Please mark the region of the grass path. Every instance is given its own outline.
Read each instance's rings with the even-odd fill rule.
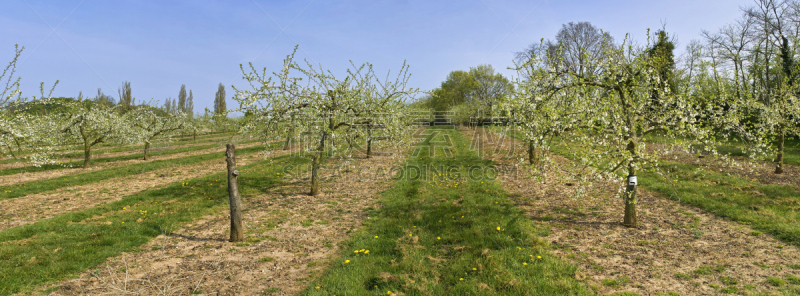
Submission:
[[[0,186],[0,200],[5,199],[22,197],[26,195],[40,193],[55,190],[62,188],[90,184],[99,182],[114,178],[122,177],[135,174],[141,174],[161,169],[165,167],[172,166],[186,165],[214,159],[219,159],[222,152],[214,152],[175,159],[167,159],[157,160],[123,166],[109,168],[72,175],[37,181],[7,186]],[[253,146],[241,149],[241,152],[245,154],[263,150],[263,146],[255,144]],[[224,151],[224,148],[218,148],[218,151]]]
[[[145,190],[151,190],[163,187],[174,183],[201,177],[227,170],[224,159],[215,159],[184,165],[172,165],[144,174],[135,174],[109,179],[99,184],[95,183],[63,188],[56,191],[28,195],[22,198],[26,202],[21,202],[17,199],[8,199],[0,200],[0,231],[11,228],[29,224],[70,212],[84,210],[102,204],[117,201],[128,195],[136,194]],[[237,159],[241,165],[258,161],[262,158],[256,153],[252,152],[248,154],[239,153]],[[286,154],[290,151],[280,151],[273,157],[278,157]]]
[[[0,296],[33,289],[37,286],[62,280],[76,275],[102,262],[108,258],[134,249],[162,233],[163,229],[173,229],[178,225],[221,211],[227,205],[227,189],[224,184],[225,172],[190,180],[187,187],[182,181],[160,189],[147,191],[125,197],[118,201],[80,211],[68,213],[32,224],[0,232]],[[237,167],[242,173],[252,175],[254,179],[240,189],[244,192],[267,190],[282,183],[281,178],[275,174],[276,165],[299,162],[285,157],[276,158],[274,163],[259,162]],[[216,158],[222,157],[218,152]]]
[[[24,183],[43,180],[101,170],[111,167],[116,167],[159,160],[175,159],[202,154],[211,153],[215,151],[220,151],[224,145],[216,144],[209,145],[203,144],[192,147],[184,147],[179,150],[165,151],[156,155],[145,161],[140,157],[134,158],[127,157],[115,158],[118,160],[105,159],[100,164],[96,164],[87,169],[79,167],[51,169],[31,172],[23,172],[11,175],[0,175],[0,186],[7,186]],[[245,148],[255,146],[261,144],[257,141],[246,141],[241,143],[238,147]]]
[[[344,244],[340,256],[323,275],[301,294],[306,295],[577,295],[591,294],[584,285],[574,279],[575,268],[551,255],[546,243],[537,236],[538,230],[513,204],[508,195],[497,183],[488,179],[465,180],[470,169],[462,165],[490,166],[491,162],[482,160],[473,152],[468,150],[469,142],[453,130],[428,129],[431,135],[421,147],[420,155],[411,157],[406,166],[419,168],[423,179],[414,179],[411,173],[396,181],[393,188],[383,193],[382,204],[365,226]],[[430,155],[427,148],[441,138],[431,141],[437,132],[451,139],[455,145],[449,148],[455,157],[449,158],[440,150]],[[447,172],[432,172],[430,168],[451,165],[457,168]]]
[[[123,290],[136,291],[141,295],[149,295],[190,293],[220,295],[293,295],[303,289],[331,263],[331,258],[339,249],[338,245],[373,215],[380,191],[386,190],[392,182],[382,178],[367,179],[357,171],[338,170],[336,166],[384,168],[405,159],[382,157],[358,158],[346,160],[332,159],[325,163],[328,168],[322,172],[325,182],[321,183],[321,194],[313,197],[307,196],[308,188],[307,182],[293,182],[264,191],[243,193],[244,206],[243,217],[246,234],[245,242],[233,244],[225,241],[229,218],[225,210],[184,225],[164,235],[159,236],[132,252],[110,258],[103,264],[83,273],[77,278],[53,285],[55,295],[88,295],[121,294]],[[121,269],[125,271],[126,279],[113,284]],[[244,177],[239,181],[249,189],[250,177]]]

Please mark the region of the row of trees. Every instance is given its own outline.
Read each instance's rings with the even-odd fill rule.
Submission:
[[[784,142],[787,136],[797,135],[800,130],[800,84],[796,82],[800,69],[796,60],[798,27],[791,25],[800,13],[798,1],[759,0],[755,6],[743,9],[746,21],[736,22],[742,30],[751,28],[747,24],[760,28],[744,34],[749,41],[740,44],[749,45],[749,60],[739,53],[726,55],[732,67],[726,69],[720,50],[721,35],[705,33],[710,49],[692,41],[680,65],[673,54],[674,42],[663,29],[649,34],[647,45],[634,45],[627,38],[617,45],[608,34],[587,23],[571,23],[564,25],[554,41],[542,41],[517,55],[519,79],[514,82],[511,94],[501,101],[502,111],[515,119],[529,145],[529,160],[537,159],[536,150],[546,151],[558,143],[575,147],[568,152],[579,165],[596,169],[591,173],[581,175],[587,177],[620,179],[618,172],[622,171],[631,177],[644,168],[662,173],[658,162],[667,152],[676,148],[704,153],[733,164],[731,159],[717,152],[718,146],[731,140],[739,141],[743,151],[753,158],[769,157],[775,160],[775,173],[782,173]],[[635,183],[630,177],[621,191],[625,204],[624,225],[637,225]],[[671,147],[653,146],[655,138]],[[720,32],[729,32],[733,26]]]
[[[119,89],[119,103],[112,97],[105,94],[99,89],[95,98],[84,98],[81,92],[77,98],[50,98],[54,86],[46,96],[42,83],[41,95],[30,100],[23,98],[19,89],[19,77],[15,78],[16,62],[23,48],[17,48],[15,57],[6,67],[0,79],[5,82],[0,103],[0,147],[7,156],[24,158],[36,165],[57,163],[52,155],[66,145],[79,144],[83,146],[84,152],[83,168],[90,167],[93,148],[101,144],[143,144],[144,160],[148,160],[150,149],[155,140],[169,138],[180,133],[187,134],[207,133],[227,125],[225,118],[227,114],[222,110],[223,116],[206,114],[195,118],[190,112],[193,108],[193,94],[182,86],[177,101],[168,100],[162,109],[145,102],[138,104],[133,96],[130,82],[124,82]]]
[[[239,132],[272,138],[286,138],[288,143],[290,138],[297,137],[296,142],[302,145],[300,152],[311,160],[310,195],[317,195],[319,191],[319,170],[324,159],[336,154],[352,158],[360,153],[369,158],[377,151],[392,151],[399,145],[407,144],[410,135],[408,110],[404,101],[419,91],[406,86],[409,78],[408,66],[404,63],[394,79],[389,79],[391,72],[382,80],[376,75],[372,64],[365,64],[348,69],[342,80],[330,72],[306,62],[304,66],[296,62],[293,53],[285,59],[281,70],[268,75],[266,68],[259,72],[251,63],[246,71],[242,65],[243,78],[250,84],[250,89],[236,89],[234,98],[241,107],[236,110],[244,113],[244,120]]]

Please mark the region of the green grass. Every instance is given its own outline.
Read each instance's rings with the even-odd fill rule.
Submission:
[[[122,252],[129,252],[146,243],[166,229],[171,229],[209,214],[217,214],[226,210],[228,198],[225,184],[226,172],[189,180],[189,186],[184,186],[179,182],[165,188],[143,192],[125,197],[119,201],[81,211],[69,213],[28,225],[0,232],[0,295],[29,291],[37,286],[70,278]],[[239,171],[248,171],[240,176],[240,192],[244,198],[264,192],[283,182],[276,174],[282,164],[300,164],[304,160],[284,156],[275,159],[273,164],[260,162],[238,167]],[[223,156],[219,153],[215,153],[217,159]]]
[[[0,172],[0,176],[7,175],[11,175],[26,172],[36,172],[63,169],[69,169],[70,167],[81,167],[83,164],[83,160],[79,160],[59,165],[50,164],[37,167],[32,165],[23,167],[4,169]],[[218,142],[212,144],[190,147],[186,147],[150,152],[149,156],[153,156],[170,155],[180,153],[212,148],[221,146]],[[134,154],[100,158],[91,160],[91,166],[95,166],[99,164],[136,159],[143,159],[144,155],[143,152]],[[241,141],[239,144],[245,144],[259,142],[260,140]],[[78,157],[83,157],[82,151]]]
[[[713,172],[705,170],[698,174],[694,173],[698,166],[682,164],[664,161],[660,164],[662,169],[671,171],[671,177],[677,181],[677,185],[669,184],[652,172],[644,172],[640,174],[641,186],[673,198],[683,203],[699,207],[705,211],[731,220],[750,225],[755,231],[751,235],[770,234],[787,243],[800,246],[800,191],[800,187],[762,184],[744,179],[740,177]]]
[[[442,179],[448,175],[445,171],[437,181],[399,178],[392,188],[382,193],[382,207],[370,212],[371,219],[364,221],[364,227],[340,245],[342,249],[327,271],[304,291],[302,295],[385,295],[389,292],[401,292],[407,295],[587,295],[591,293],[583,283],[574,280],[575,267],[551,255],[545,242],[535,235],[538,231],[531,221],[516,207],[498,183],[490,180],[478,181],[452,181],[456,176],[449,174],[449,182]],[[435,157],[428,155],[427,149],[422,149],[420,155],[409,159],[406,167],[418,167],[429,166],[426,175],[432,178],[433,174],[430,169],[464,164],[475,165],[492,165],[467,149],[470,143],[456,131],[445,131],[454,140],[456,160],[447,158],[439,151]],[[450,172],[467,176],[466,168]]]
[[[54,190],[61,188],[89,184],[94,183],[113,178],[153,171],[166,167],[171,166],[187,165],[214,159],[220,159],[222,152],[212,152],[210,153],[202,154],[181,158],[158,160],[109,168],[72,175],[6,186],[0,186],[0,199],[16,198],[27,195]],[[256,152],[263,149],[263,146],[258,145],[253,147],[237,149],[237,154],[242,155]],[[273,147],[281,143],[272,143]]]

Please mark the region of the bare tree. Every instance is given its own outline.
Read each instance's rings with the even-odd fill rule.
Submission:
[[[600,70],[598,66],[605,57],[603,47],[605,45],[611,46],[614,41],[608,32],[604,32],[587,22],[582,22],[576,23],[570,22],[570,23],[562,25],[562,29],[557,33],[555,41],[548,41],[548,48],[553,48],[557,47],[559,51],[558,55],[564,62],[569,71],[577,73],[581,75],[590,74],[596,74]]]
[[[754,40],[751,38],[754,19],[746,13],[743,18],[722,28],[716,33],[712,33],[704,29],[701,34],[706,40],[709,46],[716,55],[712,57],[729,60],[734,65],[734,79],[737,96],[741,99],[741,91],[747,91],[747,86],[748,76],[745,67],[745,62],[748,45]]]

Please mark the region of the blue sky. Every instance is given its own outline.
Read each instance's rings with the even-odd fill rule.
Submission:
[[[61,80],[53,95],[73,97],[83,90],[84,95],[94,96],[99,88],[117,99],[117,88],[125,81],[131,81],[133,96],[139,101],[152,99],[160,104],[168,97],[176,98],[182,83],[194,92],[195,112],[213,108],[213,99],[219,82],[225,84],[231,97],[230,85],[245,87],[238,64],[253,62],[255,66],[274,70],[297,43],[301,46],[297,56],[340,74],[350,65],[350,60],[357,64],[371,62],[380,73],[400,68],[405,59],[410,66],[411,86],[427,90],[437,87],[450,71],[488,64],[509,77],[514,53],[543,38],[552,38],[564,23],[586,21],[609,32],[619,41],[629,32],[636,42],[644,43],[647,28],[659,29],[664,21],[668,31],[677,36],[680,50],[692,39],[699,39],[701,30],[715,31],[740,16],[740,6],[750,5],[752,1],[725,0],[625,1],[494,1],[484,0],[444,1],[381,0],[363,1],[288,1],[240,0],[228,1],[72,0],[44,1],[1,0],[0,6],[0,62],[4,65],[12,59],[14,43],[26,46],[17,68],[24,96],[37,95],[40,81],[50,86],[56,80]],[[228,108],[235,107],[235,102],[228,97]]]

